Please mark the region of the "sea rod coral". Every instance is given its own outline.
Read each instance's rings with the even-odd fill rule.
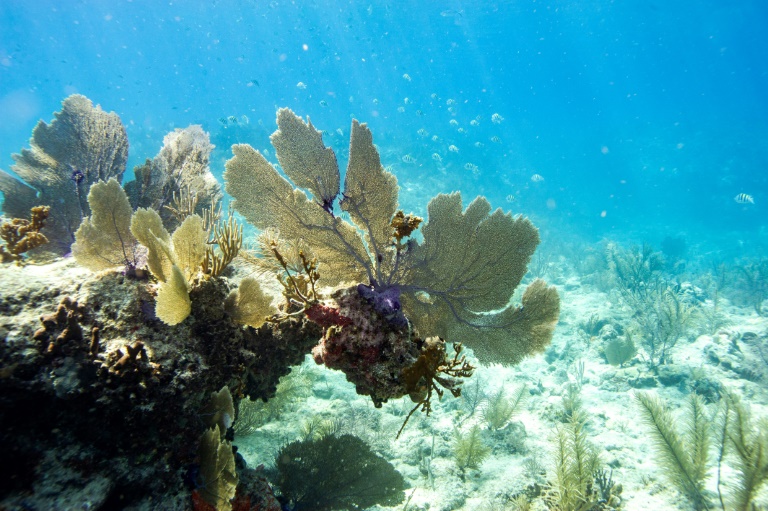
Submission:
[[[520,306],[510,305],[511,294],[520,283],[539,240],[538,231],[528,219],[491,209],[489,202],[480,196],[463,211],[460,193],[437,195],[428,205],[429,218],[422,229],[423,241],[419,242],[410,236],[421,220],[398,210],[398,185],[395,176],[383,168],[367,125],[352,120],[349,160],[342,194],[340,193],[340,172],[334,151],[324,146],[321,133],[288,109],[278,110],[278,130],[270,137],[285,177],[258,151],[246,144],[233,145],[234,157],[226,163],[226,190],[235,199],[233,207],[256,227],[277,231],[282,239],[297,240],[311,249],[324,285],[338,287],[332,299],[320,304],[306,303],[303,308],[311,319],[319,306],[336,310],[335,319],[321,324],[327,331],[313,353],[316,361],[344,371],[360,393],[370,395],[377,406],[388,399],[408,394],[416,401],[423,398],[427,375],[421,380],[421,398],[408,389],[401,371],[414,365],[425,345],[423,339],[435,336],[455,342],[464,342],[482,362],[516,363],[528,355],[540,352],[549,342],[559,314],[559,297],[554,289],[537,279],[526,289]]]

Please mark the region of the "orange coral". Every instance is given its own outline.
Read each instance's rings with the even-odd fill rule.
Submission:
[[[40,231],[44,226],[45,221],[50,213],[50,206],[36,206],[31,209],[30,220],[17,218],[12,219],[10,222],[5,222],[0,228],[0,238],[7,244],[4,246],[0,246],[0,262],[21,261],[21,254],[47,243],[48,239]]]

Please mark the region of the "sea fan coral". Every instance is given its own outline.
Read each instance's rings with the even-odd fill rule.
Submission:
[[[33,131],[29,149],[22,149],[21,153],[13,155],[16,164],[11,168],[24,182],[19,181],[7,173],[0,171],[0,188],[5,198],[2,210],[13,217],[22,217],[36,204],[47,205],[51,207],[49,220],[42,232],[51,242],[47,247],[60,253],[66,253],[74,240],[74,234],[83,219],[91,213],[87,200],[91,185],[99,181],[106,181],[114,177],[120,182],[127,162],[128,144],[126,132],[117,114],[104,112],[99,106],[94,107],[89,99],[81,95],[71,95],[63,101],[61,111],[54,114],[55,118],[50,124],[40,121]]]
[[[460,194],[438,195],[429,204],[429,218],[423,228],[424,242],[402,241],[419,225],[410,216],[404,227],[405,216],[397,211],[397,178],[382,167],[368,127],[352,121],[349,163],[339,208],[348,213],[351,223],[334,214],[336,176],[340,175],[333,152],[322,144],[320,132],[287,109],[280,109],[277,116],[278,130],[271,138],[287,180],[260,153],[248,145],[233,145],[234,157],[226,163],[226,189],[235,199],[233,207],[259,229],[275,228],[287,239],[300,239],[312,248],[319,261],[324,284],[359,283],[356,293],[381,313],[386,305],[390,322],[407,318],[422,336],[438,335],[449,340],[465,341],[483,362],[516,363],[525,356],[541,351],[550,340],[559,312],[559,299],[555,290],[536,280],[524,293],[522,307],[509,305],[511,293],[520,283],[539,240],[537,230],[529,220],[496,210],[492,213],[487,199],[478,196],[463,212]],[[370,339],[360,339],[361,348],[370,345]],[[311,199],[301,188],[309,190]]]

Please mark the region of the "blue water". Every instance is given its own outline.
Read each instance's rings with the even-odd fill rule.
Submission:
[[[80,93],[123,118],[131,144],[129,169],[157,153],[168,130],[201,123],[217,146],[211,170],[220,177],[231,143],[244,142],[267,149],[277,107],[287,106],[328,132],[325,138],[344,162],[351,117],[370,124],[385,165],[390,165],[403,187],[402,207],[423,214],[427,198],[440,191],[462,190],[466,200],[482,192],[497,206],[533,217],[546,239],[574,235],[591,241],[606,237],[659,244],[665,236],[683,236],[689,245],[720,258],[766,254],[768,197],[768,41],[768,4],[761,1],[721,2],[604,1],[540,2],[164,1],[84,1],[4,0],[0,5],[0,168],[8,170],[39,119],[50,120],[67,94]],[[755,205],[738,205],[733,198],[740,192],[754,195]],[[229,115],[241,120],[235,125],[218,122]],[[490,121],[494,112],[505,118],[500,125]],[[544,176],[544,182],[531,182],[532,174]],[[409,164],[400,159],[407,154],[417,161]],[[478,166],[476,172],[465,170],[468,163]]]

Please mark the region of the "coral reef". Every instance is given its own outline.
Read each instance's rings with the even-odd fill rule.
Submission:
[[[46,248],[60,254],[67,253],[74,240],[74,234],[84,217],[90,215],[90,208],[86,200],[91,186],[98,181],[106,181],[113,177],[120,181],[127,162],[128,144],[125,128],[116,114],[104,112],[99,106],[94,107],[89,99],[81,95],[71,95],[63,101],[61,111],[54,114],[55,118],[50,124],[40,121],[33,131],[29,149],[22,149],[21,153],[13,156],[16,164],[10,168],[24,183],[19,182],[10,174],[0,171],[0,190],[4,194],[3,211],[11,217],[22,217],[36,204],[51,206],[49,220],[42,232],[51,242]]]
[[[36,129],[32,149],[17,157],[17,172],[34,188],[32,176],[55,175],[72,199],[64,210],[52,202],[69,199],[56,187],[40,191],[68,247],[76,228],[73,252],[77,263],[98,273],[87,275],[74,268],[67,285],[35,297],[2,297],[12,314],[1,326],[6,339],[0,347],[0,400],[1,442],[11,445],[0,473],[0,505],[12,508],[54,508],[57,497],[44,490],[53,469],[71,507],[117,508],[208,509],[278,508],[259,472],[249,471],[232,446],[236,406],[243,398],[268,400],[275,395],[278,380],[311,353],[317,362],[342,371],[360,394],[369,395],[375,405],[408,395],[415,404],[402,426],[417,409],[430,414],[433,396],[460,395],[462,381],[475,370],[463,355],[461,340],[470,344],[481,361],[515,363],[548,344],[560,309],[556,291],[537,279],[523,293],[521,306],[508,305],[540,238],[529,220],[492,210],[484,198],[475,199],[464,211],[459,193],[433,198],[420,243],[412,237],[423,219],[397,210],[397,180],[382,167],[368,127],[353,121],[349,163],[342,195],[335,153],[323,145],[320,133],[288,110],[280,110],[273,143],[288,182],[250,146],[236,145],[225,175],[237,210],[264,232],[260,238],[261,254],[242,257],[278,279],[284,298],[275,308],[260,276],[230,283],[226,269],[241,254],[242,229],[231,215],[221,223],[218,207],[220,192],[208,169],[208,136],[197,126],[168,134],[162,151],[125,191],[120,185],[125,149],[124,132],[116,117],[92,108],[86,97],[72,96],[50,126],[41,123]],[[282,498],[316,509],[357,508],[402,501],[403,478],[356,437],[326,435],[294,448],[319,456],[291,455],[289,444],[277,461],[291,469],[317,472],[316,465],[339,453],[363,464],[345,463],[327,469],[317,486],[306,490],[311,480],[280,471]],[[447,354],[445,338],[453,343],[454,353]],[[25,202],[21,197],[6,202],[12,206]],[[79,144],[61,142],[77,135]],[[342,484],[331,488],[335,476]]]
[[[72,268],[72,280],[49,295],[38,294],[36,299],[5,289],[4,302],[18,305],[6,310],[0,329],[5,337],[14,332],[0,344],[0,364],[4,369],[0,384],[0,439],[6,447],[5,463],[0,471],[0,502],[9,509],[30,506],[37,509],[53,509],[62,501],[76,509],[89,500],[93,508],[108,509],[145,506],[173,510],[189,509],[194,476],[186,487],[184,473],[199,472],[198,444],[209,424],[206,420],[211,394],[228,385],[236,401],[245,398],[268,400],[274,393],[280,377],[301,362],[322,333],[312,322],[287,321],[266,324],[256,330],[234,324],[223,304],[232,287],[220,279],[208,281],[191,291],[192,309],[189,320],[173,328],[155,319],[147,283],[115,272],[82,276]],[[67,494],[52,495],[48,491],[53,473],[67,489]],[[221,411],[219,424],[226,425],[230,412]],[[252,493],[244,497],[255,503],[260,497]],[[57,296],[64,288],[70,291],[66,297]]]
[[[539,241],[538,233],[529,220],[492,210],[488,201],[480,196],[462,212],[461,194],[439,195],[428,204],[429,218],[423,228],[423,243],[410,237],[422,219],[397,211],[397,179],[382,167],[368,127],[354,120],[352,124],[349,162],[338,208],[349,214],[350,223],[335,214],[341,176],[333,152],[323,145],[320,132],[287,109],[280,109],[277,116],[278,131],[271,138],[286,179],[260,153],[247,145],[233,145],[234,157],[226,163],[226,189],[234,198],[234,208],[259,229],[273,229],[286,239],[301,239],[312,251],[324,284],[333,286],[350,282],[358,284],[336,293],[324,309],[304,300],[303,311],[329,318],[328,307],[339,309],[336,324],[326,325],[326,335],[314,352],[315,360],[343,370],[361,393],[370,395],[377,405],[389,398],[402,396],[401,371],[417,362],[423,338],[436,335],[448,340],[466,342],[483,362],[517,363],[526,356],[541,351],[550,341],[560,308],[556,291],[537,279],[524,291],[521,307],[509,306],[511,292],[520,284],[531,256]]]

